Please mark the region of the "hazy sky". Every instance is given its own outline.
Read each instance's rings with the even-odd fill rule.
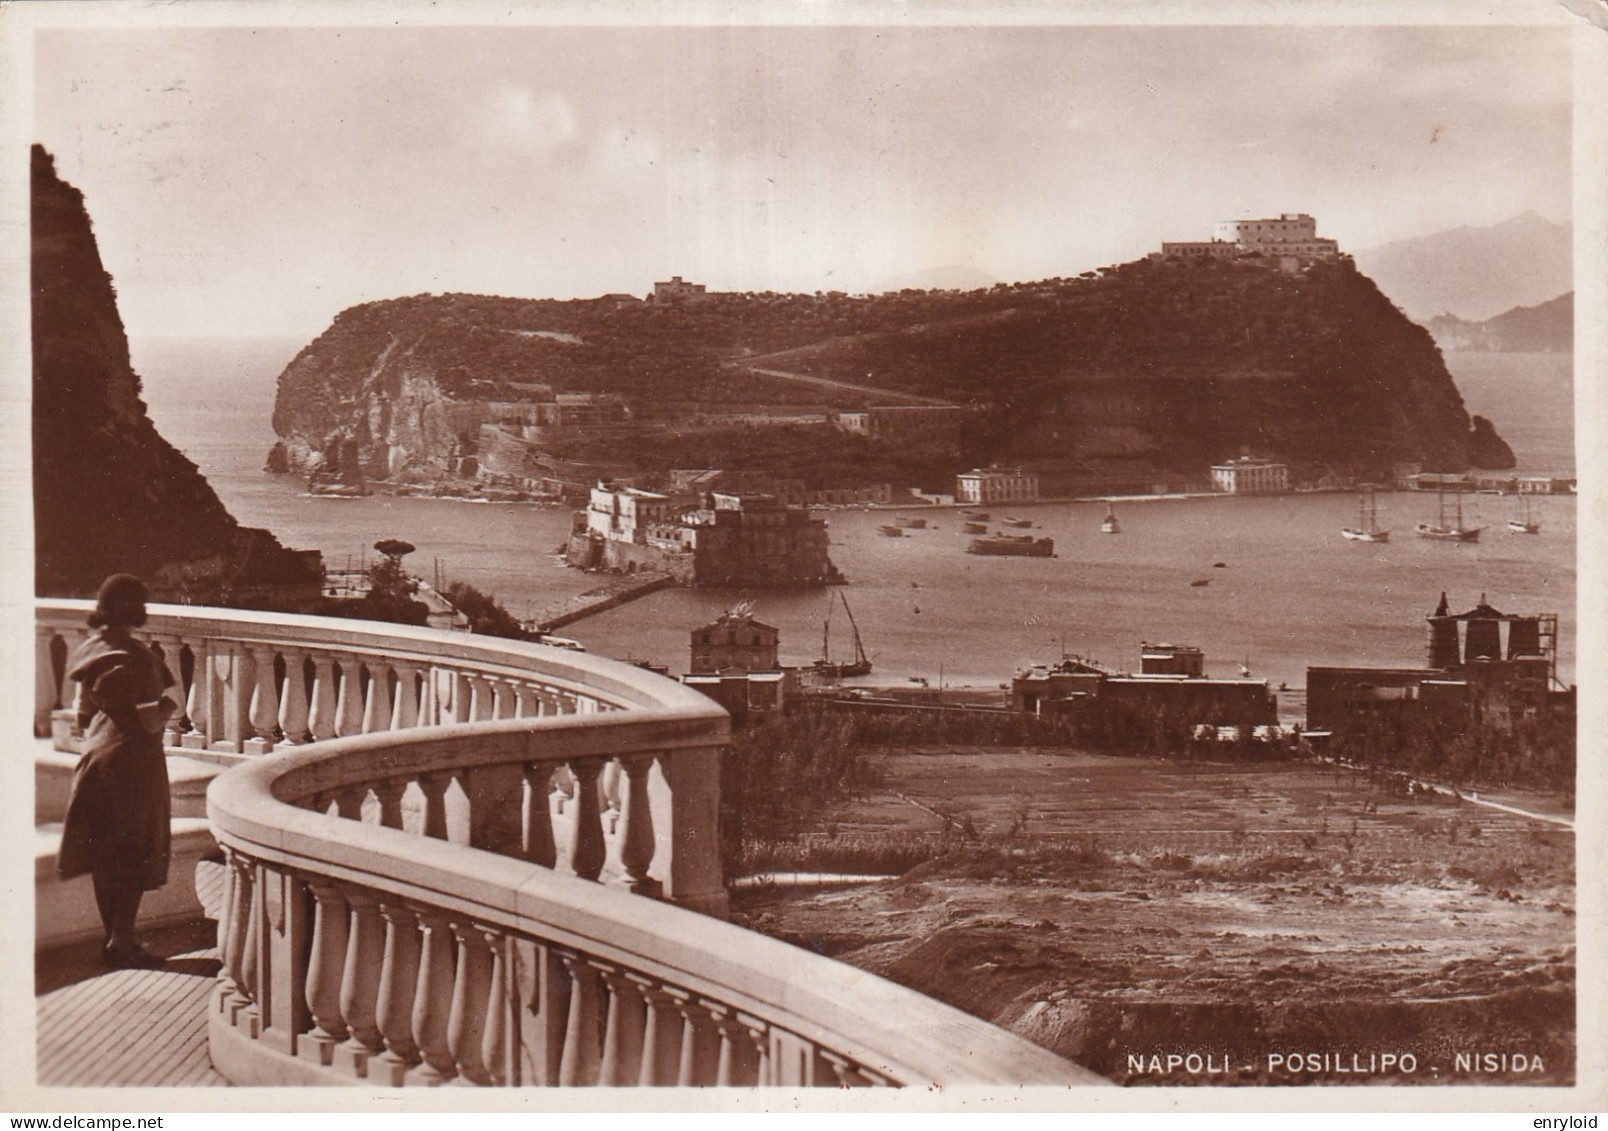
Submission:
[[[1165,239],[1207,239],[1214,220],[1306,210],[1347,250],[1534,210],[1553,220],[1569,220],[1571,53],[1567,30],[1552,28],[768,28],[225,29],[39,30],[35,44],[35,137],[54,153],[60,174],[83,190],[131,334],[318,334],[344,306],[430,290],[561,297],[645,291],[674,272],[719,290],[866,290],[911,271],[965,264],[1007,281],[1065,275],[1143,255]]]

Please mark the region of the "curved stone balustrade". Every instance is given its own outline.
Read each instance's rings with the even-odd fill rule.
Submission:
[[[637,668],[570,651],[405,627],[242,612],[153,606],[148,631],[181,679],[187,704],[169,744],[238,763],[210,787],[207,814],[228,862],[218,941],[222,967],[208,1022],[214,1064],[236,1084],[499,1085],[781,1085],[1102,1083],[1100,1079],[1006,1032],[860,971],[719,921],[726,904],[718,857],[718,753],[728,734],[726,713],[699,694]],[[37,725],[72,700],[60,659],[82,633],[88,602],[40,602]]]
[[[793,1085],[1100,1083],[1094,1076],[1011,1034],[861,971],[669,904],[633,897],[625,886],[583,882],[529,859],[529,825],[520,844],[474,846],[472,808],[469,840],[407,832],[383,821],[374,783],[436,773],[460,783],[490,770],[542,784],[530,767],[568,763],[584,788],[603,757],[623,757],[632,783],[662,774],[674,796],[677,757],[707,741],[709,723],[664,712],[617,712],[581,718],[539,718],[335,740],[236,767],[213,783],[208,813],[231,862],[221,934],[223,973],[210,1020],[213,1062],[237,1084],[366,1082],[371,1085]]]

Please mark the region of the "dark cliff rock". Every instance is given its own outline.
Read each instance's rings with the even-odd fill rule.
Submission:
[[[299,607],[317,599],[321,578],[319,555],[287,550],[265,531],[241,527],[224,507],[196,466],[157,433],[140,398],[140,380],[133,370],[111,278],[103,267],[81,192],[57,178],[52,157],[35,145],[31,172],[33,403],[33,473],[36,543],[36,591],[43,596],[92,596],[106,575],[123,570],[144,576],[155,599],[263,607]]]
[[[1572,353],[1574,336],[1574,296],[1571,292],[1535,306],[1518,307],[1482,322],[1468,322],[1446,313],[1429,320],[1426,325],[1442,350],[1463,351]]]
[[[1396,460],[1456,471],[1501,452],[1493,430],[1477,435],[1430,333],[1407,318],[1345,258],[1287,272],[1272,264],[1142,260],[1086,275],[970,291],[907,291],[879,296],[716,294],[683,304],[529,300],[464,295],[418,296],[351,308],[281,374],[274,424],[285,445],[273,463],[307,473],[352,443],[369,478],[438,483],[472,466],[486,423],[556,391],[611,392],[632,401],[634,437],[593,444],[544,436],[554,458],[613,459],[626,466],[730,466],[735,451],[818,486],[830,474],[885,479],[954,473],[956,460],[910,440],[845,437],[829,427],[757,428],[748,419],[721,432],[709,420],[806,406],[822,413],[923,396],[973,408],[960,435],[960,463],[1026,463],[1080,473],[1204,475],[1208,465],[1247,449],[1291,462],[1298,478],[1387,475]]]

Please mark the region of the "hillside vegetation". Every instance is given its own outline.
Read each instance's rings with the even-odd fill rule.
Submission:
[[[334,432],[355,438],[370,449],[452,441],[452,436],[398,436],[394,403],[531,400],[550,390],[610,393],[630,398],[636,425],[669,425],[682,437],[665,458],[708,465],[746,447],[784,465],[792,454],[819,473],[825,471],[818,429],[744,445],[718,430],[681,427],[708,414],[824,412],[926,397],[977,409],[961,437],[963,463],[1034,461],[1068,466],[1158,468],[1191,473],[1245,448],[1292,461],[1299,473],[1380,474],[1395,460],[1416,460],[1433,469],[1512,466],[1512,455],[1489,428],[1476,432],[1435,344],[1345,259],[1286,274],[1247,261],[1186,263],[1143,260],[1082,276],[964,291],[905,291],[884,295],[718,294],[683,302],[529,300],[471,295],[413,296],[348,309],[282,373],[273,423],[280,436],[316,449]],[[896,458],[865,460],[866,472],[898,469]]]

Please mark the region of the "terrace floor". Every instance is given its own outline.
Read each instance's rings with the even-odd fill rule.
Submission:
[[[212,1068],[207,1049],[207,1003],[217,983],[216,923],[207,919],[193,925],[142,934],[141,943],[168,961],[158,970],[110,970],[103,963],[98,942],[55,950],[36,956],[37,1082],[40,1086],[227,1086],[227,1081]],[[204,907],[214,910],[221,894],[221,868],[198,870],[197,887]]]

